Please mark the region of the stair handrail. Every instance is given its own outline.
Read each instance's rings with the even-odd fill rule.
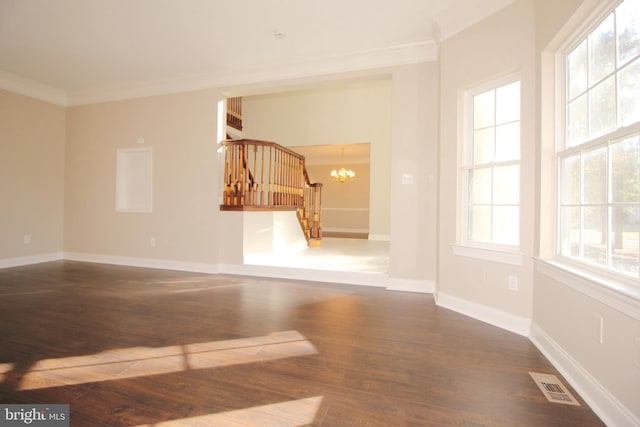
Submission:
[[[288,148],[274,142],[251,139],[234,139],[221,142],[224,153],[224,188],[220,210],[296,210],[307,240],[314,239],[321,239],[321,201],[322,183],[312,182],[307,171],[305,157]]]
[[[227,98],[226,103],[227,117],[226,121],[228,126],[229,126],[242,132],[243,127],[242,118],[242,97],[234,97],[232,98]]]

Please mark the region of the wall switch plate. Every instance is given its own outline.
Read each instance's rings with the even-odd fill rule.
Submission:
[[[26,245],[31,244],[31,235],[27,235],[29,234],[23,236],[23,243]]]
[[[149,243],[150,247],[156,247],[157,243],[156,238],[153,237],[149,239]]]
[[[508,289],[514,291],[518,291],[519,289],[518,277],[510,275],[509,277],[508,275]]]
[[[410,185],[414,183],[414,179],[413,174],[407,173],[403,173],[401,177],[401,183],[404,185]]]

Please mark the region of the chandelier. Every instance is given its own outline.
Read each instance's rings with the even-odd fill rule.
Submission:
[[[352,181],[355,177],[355,172],[349,169],[345,169],[343,166],[339,169],[335,169],[331,171],[330,175],[333,180],[341,183],[347,181]],[[341,148],[341,163],[344,163],[344,148]]]

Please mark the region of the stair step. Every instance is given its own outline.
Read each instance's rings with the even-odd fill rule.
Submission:
[[[309,239],[308,242],[308,246],[311,247],[321,247],[322,243],[322,240],[320,239]]]

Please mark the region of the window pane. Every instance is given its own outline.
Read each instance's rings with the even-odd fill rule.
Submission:
[[[584,186],[583,203],[607,203],[607,147],[603,147],[583,154],[583,184]]]
[[[507,245],[517,246],[519,243],[519,207],[515,206],[494,206],[493,213],[493,243]]]
[[[591,87],[599,81],[614,71],[616,46],[615,46],[614,23],[613,14],[610,14],[588,38],[589,54],[589,87]]]
[[[469,171],[469,177],[470,199],[472,204],[484,203],[489,205],[491,202],[491,168],[473,169]]]
[[[603,20],[566,58],[565,136],[563,145],[559,147],[558,249],[561,254],[583,261],[597,264],[610,270],[640,278],[640,135],[635,127],[640,123],[640,0],[618,0],[618,7]],[[615,141],[610,137],[614,132],[619,135]]]
[[[611,144],[611,150],[612,200],[614,203],[635,202],[640,202],[640,137],[636,136]]]
[[[587,42],[585,40],[573,51],[568,55],[568,77],[569,99],[570,101],[587,89]]]
[[[635,206],[617,207],[613,209],[612,222],[613,231],[612,240],[612,267],[617,270],[632,274],[637,277],[639,273],[640,231],[640,204]]]
[[[480,164],[492,162],[494,159],[494,127],[484,129],[475,131],[474,133],[473,150],[473,164]]]
[[[515,122],[496,127],[496,138],[495,157],[495,161],[503,161],[518,160],[520,157],[520,122]]]
[[[602,265],[607,265],[607,220],[605,207],[583,207],[583,217],[584,225],[582,234],[583,254],[584,259]]]
[[[594,138],[600,136],[610,131],[615,130],[616,126],[616,102],[615,93],[614,76],[611,76],[590,91],[590,111],[589,115],[591,132],[589,137]]]
[[[495,93],[493,90],[474,96],[474,129],[478,129],[495,125]]]
[[[494,168],[493,177],[493,204],[519,204],[519,165],[513,165]]]
[[[616,10],[617,35],[618,39],[618,60],[619,66],[622,65],[640,54],[640,1],[627,0],[620,5]]]
[[[565,256],[577,257],[579,256],[580,234],[580,207],[562,207],[560,210],[560,253]]]
[[[586,93],[570,103],[568,107],[567,140],[567,146],[570,147],[575,146],[585,141],[588,136],[588,127],[587,104],[587,95]]]
[[[496,124],[501,124],[520,120],[520,81],[498,88],[496,91]]]
[[[640,58],[620,71],[618,75],[619,89],[618,87],[619,116],[620,126],[627,126],[640,121]]]
[[[469,239],[475,241],[489,243],[491,242],[491,206],[473,206],[470,208],[469,227]]]
[[[467,238],[472,241],[491,244],[518,245],[519,235],[519,179],[520,167],[517,163],[520,157],[520,82],[518,81],[473,96],[473,133],[472,146],[467,147],[472,156],[472,164],[467,166],[467,181],[468,191],[467,195],[468,217],[466,227]],[[513,163],[508,166],[502,166],[505,162]],[[496,162],[504,162],[500,166],[496,166]]]
[[[570,157],[561,160],[561,204],[580,204],[580,156],[578,155]]]

